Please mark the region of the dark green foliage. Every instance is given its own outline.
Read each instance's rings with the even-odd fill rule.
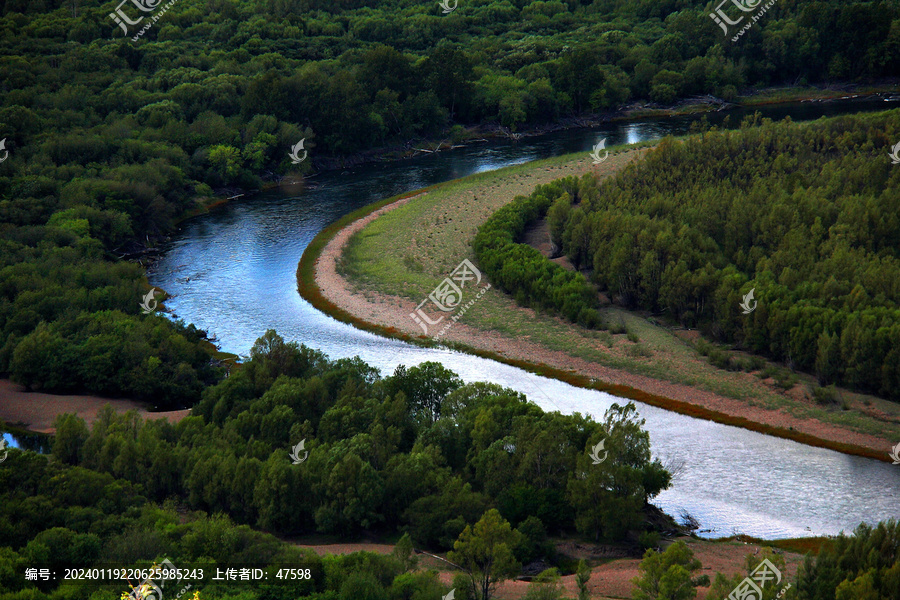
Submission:
[[[524,565],[539,559],[552,560],[554,552],[554,546],[548,539],[547,532],[543,524],[539,518],[531,515],[515,529],[522,535],[521,542],[514,550],[516,559]]]
[[[82,448],[89,434],[88,428],[83,421],[73,414],[65,414],[58,416],[54,423],[55,434],[53,438],[52,453],[59,461],[69,464],[78,464],[82,458]]]
[[[579,415],[547,414],[516,392],[487,384],[464,385],[454,373],[435,363],[400,369],[385,380],[359,359],[329,361],[324,355],[268,332],[254,344],[250,360],[218,385],[207,389],[192,414],[173,426],[163,419],[143,422],[132,412],[119,417],[109,407],[102,411],[89,433],[80,418],[61,416],[53,451],[56,458],[133,482],[155,501],[177,496],[192,509],[226,513],[238,521],[289,534],[318,532],[348,536],[369,530],[407,530],[414,544],[449,549],[463,530],[490,509],[498,506],[510,514],[528,542],[516,551],[528,558],[550,556],[546,533],[573,531],[581,511],[564,493],[590,438],[600,430],[596,422]],[[650,483],[657,467],[642,450],[628,458],[628,477],[638,477],[633,515],[619,515],[630,523],[637,522],[646,498],[667,485],[667,480]],[[293,465],[288,452],[303,439],[304,462]],[[634,430],[622,443],[646,443]],[[627,528],[608,534],[612,539],[627,533]]]
[[[0,372],[29,387],[57,393],[84,391],[111,396],[126,395],[165,407],[180,407],[197,399],[203,386],[217,379],[203,341],[204,333],[190,326],[149,315],[139,315],[141,298],[146,292],[141,269],[135,264],[109,262],[103,259],[103,244],[119,244],[122,238],[115,231],[114,219],[105,220],[102,211],[70,209],[55,214],[47,227],[0,225],[4,232],[0,254]]]
[[[893,519],[873,527],[863,524],[856,528],[852,536],[840,535],[822,548],[816,557],[808,556],[798,572],[797,597],[802,600],[848,600],[860,598],[896,598],[900,585],[900,522]]]
[[[596,293],[581,274],[569,271],[549,261],[538,251],[524,244],[516,243],[528,225],[545,216],[552,203],[550,199],[561,198],[564,202],[579,201],[582,183],[572,176],[537,188],[530,197],[520,196],[499,210],[480,227],[473,244],[476,259],[482,269],[499,288],[514,296],[520,304],[557,313],[571,321],[594,327],[601,325],[596,309],[597,301]],[[590,180],[584,179],[587,186],[592,184]]]
[[[416,418],[432,422],[440,417],[441,403],[448,394],[463,385],[462,380],[454,373],[444,367],[439,363],[428,361],[408,369],[402,365],[398,366],[385,387],[385,392],[389,395],[394,395],[403,391],[409,405],[409,410]]]
[[[900,138],[900,110],[883,113],[827,119],[800,125],[749,119],[738,132],[711,131],[683,142],[665,140],[642,160],[600,184],[589,176],[579,184],[582,200],[567,211],[557,205],[553,225],[564,252],[579,269],[590,270],[592,281],[623,306],[667,313],[689,327],[698,326],[715,340],[735,344],[803,371],[814,372],[822,385],[834,383],[895,399],[900,398],[900,188],[900,173],[886,157],[892,140]],[[504,244],[481,245],[479,259],[492,278],[502,283],[504,272],[517,267],[510,239],[534,212],[511,217],[525,206],[521,200],[498,212],[491,223],[510,223]],[[764,366],[760,358],[743,360],[712,346],[698,348],[717,367],[729,370],[756,370]],[[739,305],[752,288],[756,309],[744,315]],[[500,285],[528,304],[528,288]],[[796,378],[772,373],[781,387],[793,387]],[[541,207],[539,189],[528,202]],[[550,268],[545,266],[528,266],[531,273]]]
[[[672,477],[657,459],[651,461],[649,434],[642,429],[645,420],[638,417],[633,403],[622,406],[614,403],[607,413],[602,428],[596,428],[586,443],[587,448],[597,448],[601,461],[598,465],[586,451],[578,455],[576,468],[569,479],[567,489],[569,501],[575,511],[575,525],[579,532],[596,540],[619,540],[630,530],[638,529],[642,521],[641,509],[648,500],[669,487]]]
[[[165,406],[192,403],[216,376],[203,362],[201,333],[174,323],[141,324],[137,300],[147,292],[137,265],[112,262],[149,245],[225,187],[255,188],[282,175],[307,173],[313,163],[383,146],[404,147],[423,136],[464,141],[475,123],[515,129],[558,121],[560,117],[615,109],[634,99],[668,103],[700,93],[731,99],[746,87],[899,76],[900,8],[890,3],[827,1],[813,4],[780,2],[737,43],[731,43],[708,17],[709,6],[644,2],[470,2],[443,16],[435,3],[378,3],[289,0],[216,1],[202,8],[175,2],[139,40],[127,39],[109,17],[111,6],[15,1],[3,3],[0,127],[9,154],[0,171],[0,374],[49,391],[82,391],[154,400]],[[547,268],[523,247],[507,249],[523,268],[502,273],[507,289],[529,305],[554,311],[591,329],[603,326],[582,281],[558,269]],[[855,342],[840,330],[840,353],[823,342],[819,382],[874,382],[867,350],[850,349],[866,365],[858,371],[843,369],[833,359]],[[553,241],[562,246],[562,222],[569,219],[565,201],[550,215]],[[627,302],[658,302],[651,289],[633,290],[620,281]],[[302,138],[311,159],[294,166],[288,150]],[[695,307],[680,312],[684,321],[705,317]],[[522,287],[523,273],[534,275],[534,286]],[[813,361],[798,351],[794,361]]]
[[[255,345],[258,351],[245,367],[205,393],[196,413],[173,425],[164,420],[142,421],[134,414],[117,415],[107,407],[88,432],[79,418],[61,416],[52,456],[12,449],[0,472],[0,600],[44,597],[41,591],[56,594],[54,582],[25,582],[25,566],[84,567],[106,563],[146,566],[166,556],[175,563],[284,564],[312,569],[310,581],[243,583],[238,594],[221,584],[202,588],[208,600],[289,600],[300,597],[333,600],[352,598],[435,600],[448,592],[433,572],[414,571],[413,545],[455,550],[449,558],[465,564],[470,573],[453,579],[458,598],[487,597],[496,581],[514,574],[519,563],[539,558],[557,560],[547,536],[550,528],[617,540],[631,528],[646,546],[655,543],[641,515],[645,501],[667,487],[670,475],[649,457],[649,439],[632,405],[611,407],[602,426],[580,415],[547,414],[517,393],[489,384],[467,384],[446,395],[437,421],[418,421],[404,399],[383,395],[395,382],[371,378],[365,363],[328,360],[324,355],[305,363],[311,352],[270,332]],[[816,560],[807,563],[800,583],[810,600],[825,598],[837,587],[837,600],[848,600],[873,587],[887,598],[898,574],[895,521],[836,539]],[[322,558],[249,528],[248,524],[287,534],[321,531],[352,535],[367,530],[389,534],[407,528],[393,556],[360,553]],[[289,426],[287,443],[269,431],[266,415],[307,411],[321,425],[332,420],[331,411],[358,397],[364,424],[324,440],[309,419]],[[497,497],[482,477],[486,457],[506,453],[511,486]],[[548,574],[529,593],[537,597],[559,597],[554,577]],[[89,581],[70,597],[117,600]],[[302,438],[310,455],[300,464],[291,464],[287,450]],[[603,439],[608,453],[601,465],[593,464],[586,450]],[[449,468],[442,447],[463,456],[460,467]],[[460,437],[446,446],[436,443],[451,431]],[[517,515],[514,529],[495,508]],[[221,415],[221,423],[206,420],[205,414]],[[411,427],[414,435],[407,441],[400,432]],[[337,376],[345,385],[324,385]],[[679,571],[672,583],[688,582]],[[690,560],[675,560],[691,571]]]

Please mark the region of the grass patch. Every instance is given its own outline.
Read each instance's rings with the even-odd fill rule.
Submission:
[[[653,356],[652,352],[644,346],[640,344],[636,344],[626,348],[625,353],[629,356],[633,358],[648,358]]]

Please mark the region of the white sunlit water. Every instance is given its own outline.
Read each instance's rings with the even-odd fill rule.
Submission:
[[[557,133],[513,143],[482,144],[384,165],[360,167],[349,172],[327,173],[315,178],[316,186],[297,196],[269,193],[235,201],[213,213],[188,222],[149,274],[150,283],[174,295],[165,305],[179,317],[216,335],[222,350],[247,355],[254,340],[268,329],[276,329],[282,336],[321,350],[333,358],[359,356],[387,376],[398,366],[437,360],[468,381],[490,381],[518,390],[546,410],[587,413],[598,419],[613,402],[624,402],[608,394],[578,388],[501,363],[445,349],[422,348],[355,329],[316,310],[297,294],[296,267],[305,247],[320,230],[344,214],[375,200],[474,173],[574,151],[588,152],[601,138],[607,138],[607,147],[687,132],[691,117],[657,121],[613,124],[603,129]],[[849,532],[861,522],[873,523],[900,515],[896,500],[900,487],[900,467],[693,418],[636,402],[650,434],[653,454],[665,463],[683,463],[670,488],[653,501],[674,517],[684,510],[700,522],[703,536],[718,537],[738,532],[768,539]],[[770,107],[760,112],[777,119],[789,113],[796,120],[828,114],[885,108],[880,99],[866,103],[818,103],[801,107]],[[719,123],[725,114],[713,113],[708,120]]]

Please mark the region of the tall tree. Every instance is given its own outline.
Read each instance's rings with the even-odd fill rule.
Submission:
[[[467,570],[475,597],[479,600],[490,600],[499,581],[510,578],[518,572],[520,566],[513,555],[512,549],[521,543],[521,534],[514,530],[495,508],[487,511],[474,527],[467,526],[454,544],[454,550],[449,553],[447,558]]]
[[[696,597],[697,593],[696,586],[709,584],[708,576],[692,579],[693,574],[702,567],[700,561],[694,558],[693,552],[684,541],[679,540],[660,553],[652,549],[647,550],[639,567],[640,575],[632,581],[637,588],[633,591],[633,600],[688,600]]]

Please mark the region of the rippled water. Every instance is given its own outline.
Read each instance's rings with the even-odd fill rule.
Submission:
[[[295,195],[273,192],[235,201],[220,209],[186,223],[149,275],[150,283],[174,295],[165,305],[178,316],[217,336],[222,350],[246,354],[257,337],[272,327],[285,337],[324,351],[333,358],[357,356],[389,375],[398,364],[412,365],[429,360],[442,362],[467,381],[489,380],[523,392],[545,409],[589,414],[599,418],[617,398],[604,393],[580,389],[489,360],[447,350],[422,348],[360,331],[319,312],[297,295],[295,271],[307,243],[323,228],[346,213],[379,199],[470,174],[570,152],[587,152],[603,137],[609,146],[684,134],[696,116],[644,121],[622,122],[591,130],[566,131],[515,142],[485,143],[402,161],[316,176],[316,187]],[[685,510],[699,520],[707,536],[730,535],[735,531],[768,539],[851,531],[856,525],[900,516],[896,499],[900,488],[900,467],[803,445],[733,427],[696,419],[637,403],[651,436],[654,456],[685,463],[672,487],[654,501],[673,516]],[[800,120],[836,114],[896,107],[880,99],[770,106],[760,110],[766,117]],[[728,115],[735,125],[746,111],[708,113],[709,123],[718,124]]]

